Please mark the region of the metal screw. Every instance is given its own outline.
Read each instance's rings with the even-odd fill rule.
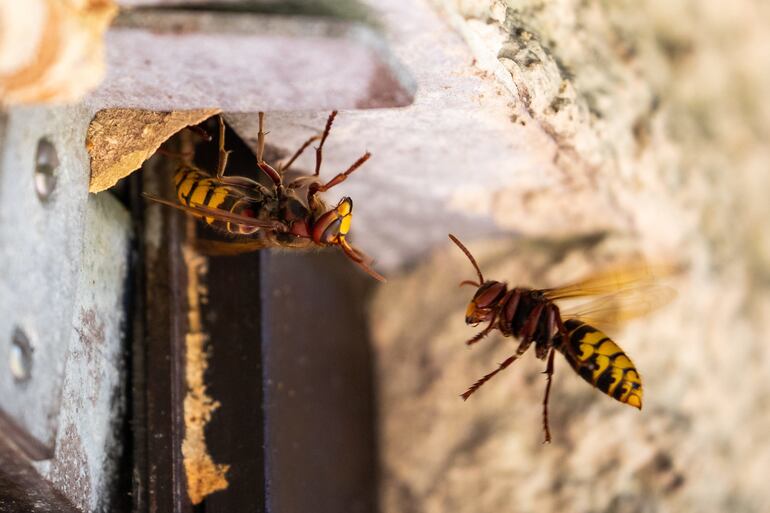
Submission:
[[[13,334],[9,357],[9,364],[10,370],[15,382],[19,384],[26,382],[31,378],[32,364],[32,348],[26,335],[21,329],[17,327]]]
[[[38,142],[35,160],[35,173],[34,180],[36,192],[41,201],[45,201],[49,199],[56,185],[56,168],[60,165],[55,147],[49,140],[42,138]]]

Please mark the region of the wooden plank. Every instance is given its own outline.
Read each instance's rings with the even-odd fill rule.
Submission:
[[[206,393],[218,403],[204,432],[212,461],[227,465],[227,488],[207,496],[200,506],[192,507],[186,497],[178,448],[184,436],[181,405],[185,390],[182,372],[186,303],[181,293],[187,286],[180,272],[184,214],[164,207],[161,245],[153,254],[146,248],[141,312],[146,321],[136,332],[144,334],[144,347],[134,347],[145,355],[136,362],[135,393],[135,421],[146,430],[136,438],[137,502],[150,511],[263,512],[376,512],[376,467],[371,359],[364,316],[366,293],[373,281],[337,252],[266,251],[233,257],[208,257],[203,285],[207,300],[201,302],[202,328],[208,338],[208,368],[205,374]],[[254,176],[254,157],[242,141],[229,130],[227,147],[232,151],[227,174]],[[215,169],[216,143],[206,143],[196,149],[196,162],[205,169]],[[217,238],[207,227],[199,225],[198,237]],[[170,183],[170,169],[156,175]],[[146,238],[158,236],[147,231]]]
[[[208,257],[208,270],[206,278],[207,300],[202,307],[204,331],[209,335],[209,363],[206,381],[208,392],[220,405],[215,411],[206,429],[206,437],[213,461],[230,465],[226,475],[228,489],[210,495],[203,501],[206,513],[229,513],[235,511],[247,513],[265,511],[264,460],[264,433],[261,343],[263,322],[261,309],[260,276],[261,253],[256,252],[237,256],[223,257]],[[228,174],[239,174],[256,178],[254,155],[229,128],[226,139],[228,148],[234,151],[229,157]],[[216,140],[211,143],[198,145],[195,160],[205,169],[216,169],[218,156]],[[202,238],[214,239],[218,236],[205,226],[199,225],[198,235]]]
[[[193,509],[187,496],[181,450],[184,433],[182,401],[185,393],[184,370],[184,336],[186,329],[185,269],[181,253],[181,245],[184,239],[184,216],[158,205],[148,204],[138,194],[138,189],[133,195],[139,224],[144,230],[138,245],[137,275],[135,286],[132,402],[134,419],[134,491],[135,511],[187,513]],[[170,193],[174,163],[169,160],[160,160],[154,170],[151,166],[142,176],[143,184],[140,189],[163,194]],[[149,222],[146,216],[156,216]]]
[[[264,462],[264,423],[262,401],[263,388],[262,383],[261,340],[262,323],[260,302],[260,253],[254,253],[235,257],[210,258],[207,281],[209,292],[208,304],[204,308],[204,323],[210,338],[210,355],[207,379],[208,391],[220,404],[207,427],[206,434],[213,460],[230,465],[227,475],[228,489],[211,495],[204,500],[206,513],[227,513],[235,511],[247,513],[265,511]]]
[[[4,434],[0,433],[0,511],[5,512],[64,513],[77,513],[77,509],[35,471],[26,458],[10,441]]]
[[[264,264],[262,289],[264,320],[263,358],[265,370],[266,468],[269,511],[286,513],[376,512],[376,470],[374,398],[372,379],[372,356],[365,323],[366,288],[374,282],[338,253],[270,252]]]

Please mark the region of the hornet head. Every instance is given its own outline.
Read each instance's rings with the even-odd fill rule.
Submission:
[[[335,245],[341,248],[345,255],[371,276],[380,281],[386,281],[384,277],[370,267],[372,260],[355,248],[346,240],[351,224],[353,203],[349,197],[344,197],[337,206],[319,216],[314,223],[311,235],[313,241],[320,245]]]
[[[496,281],[485,281],[476,261],[467,248],[453,235],[449,234],[450,239],[460,248],[469,259],[477,272],[478,282],[467,280],[463,281],[460,285],[470,285],[478,287],[466,310],[466,323],[475,325],[479,323],[492,319],[500,305],[500,302],[507,292],[507,284]]]

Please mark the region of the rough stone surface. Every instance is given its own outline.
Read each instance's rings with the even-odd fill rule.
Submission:
[[[144,10],[136,12],[127,10],[106,35],[108,71],[104,81],[85,101],[100,108],[123,107],[164,111],[217,108],[224,111],[253,112],[260,110],[289,110],[390,107],[408,104],[411,99],[410,85],[392,67],[392,57],[374,29],[363,23],[330,17],[272,16],[245,13],[167,10]]]
[[[459,223],[445,211],[424,231],[423,247],[444,246],[379,290],[371,312],[379,378],[384,512],[669,512],[762,512],[770,509],[765,470],[770,467],[770,429],[767,340],[769,239],[764,220],[768,217],[770,114],[764,95],[770,85],[770,40],[763,28],[770,22],[770,12],[762,2],[632,2],[436,1],[434,14],[416,6],[409,19],[423,26],[437,14],[467,42],[474,57],[452,61],[451,75],[476,75],[478,91],[500,89],[490,96],[475,95],[476,108],[468,108],[463,142],[448,139],[439,121],[413,139],[424,143],[414,154],[444,153],[464,151],[476,166],[458,158],[439,169],[420,159],[409,178],[420,192],[447,197],[475,212],[480,229]],[[472,291],[456,284],[475,275],[465,257],[445,240],[447,230],[458,234],[477,255],[486,276],[524,285],[556,285],[631,254],[686,263],[689,271],[672,282],[680,294],[675,302],[649,318],[610,333],[634,360],[645,382],[645,406],[641,412],[610,400],[584,383],[558,355],[551,407],[553,445],[541,446],[541,408],[544,364],[528,354],[463,404],[458,394],[514,351],[513,342],[494,335],[471,349],[462,346],[476,331],[464,325],[463,313]],[[452,101],[468,101],[467,91],[456,90],[436,116],[453,123]],[[491,119],[498,119],[498,129],[481,142],[472,134]],[[395,6],[388,9],[388,21],[403,28],[406,13]],[[519,145],[524,133],[540,133],[546,141],[538,145]],[[390,229],[409,234],[416,216],[404,216],[402,225]],[[401,183],[408,178],[381,171],[382,183]],[[491,157],[490,140],[513,141]],[[416,115],[430,91],[420,90],[411,113]],[[376,256],[381,241],[372,238],[363,247]],[[399,195],[401,214],[413,208],[408,196]],[[438,44],[434,58],[452,47]]]
[[[418,88],[412,105],[396,109],[341,111],[325,147],[322,177],[330,178],[345,169],[367,149],[373,156],[354,176],[328,194],[330,203],[347,194],[355,200],[355,217],[352,230],[354,240],[386,270],[415,260],[436,244],[444,244],[448,230],[486,234],[504,231],[534,234],[550,231],[565,234],[620,228],[629,224],[625,211],[616,216],[603,215],[617,203],[609,194],[595,194],[594,174],[575,172],[566,164],[558,142],[534,120],[522,103],[510,91],[514,86],[509,73],[505,80],[503,66],[490,70],[473,64],[479,62],[465,43],[430,6],[417,2],[394,2],[372,5],[391,53],[412,75]],[[310,136],[322,128],[328,112],[269,112],[267,116],[268,142],[288,156]],[[233,113],[226,116],[240,136],[256,146],[257,118],[253,113]],[[308,151],[296,165],[297,169],[313,169],[313,153]],[[562,210],[553,209],[553,202],[558,200]]]

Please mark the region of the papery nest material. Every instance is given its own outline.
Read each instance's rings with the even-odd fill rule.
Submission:
[[[91,173],[89,191],[93,193],[108,189],[140,167],[167,139],[186,126],[195,125],[220,112],[220,109],[202,109],[185,111],[159,112],[134,109],[115,108],[99,111],[89,125],[86,141],[86,146],[91,159]]]

